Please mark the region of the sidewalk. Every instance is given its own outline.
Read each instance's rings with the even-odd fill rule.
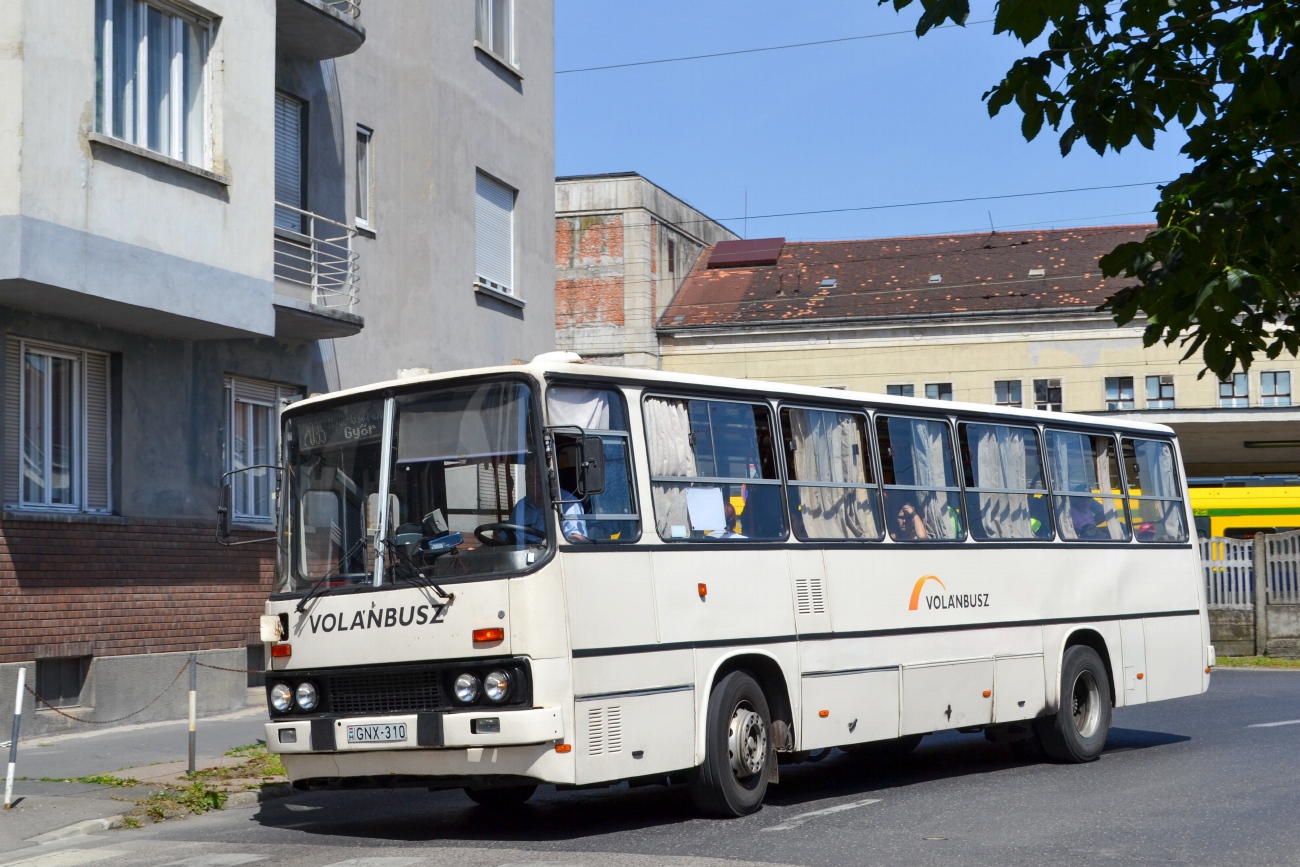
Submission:
[[[120,815],[134,809],[136,799],[146,797],[166,783],[175,783],[188,767],[188,720],[178,720],[20,740],[17,761],[13,809],[0,812],[0,853],[32,845],[31,838],[81,822]],[[226,766],[239,762],[223,754],[230,749],[263,741],[266,712],[263,708],[250,708],[232,713],[198,720],[196,766],[202,768]],[[126,788],[77,782],[41,782],[42,778],[49,780],[75,779],[106,774],[139,780],[140,786]]]

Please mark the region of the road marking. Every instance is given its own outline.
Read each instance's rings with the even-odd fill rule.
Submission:
[[[795,829],[813,818],[842,812],[864,806],[880,802],[881,799],[867,799],[795,815],[780,824],[767,827],[761,830],[766,831],[774,831]]]
[[[1300,724],[1300,719],[1296,719],[1292,720],[1288,720],[1248,725],[1247,727],[1253,728],[1266,727],[1274,727],[1290,725],[1296,725]]]
[[[422,859],[414,857],[362,857],[332,863],[323,867],[409,867],[418,863]]]
[[[73,867],[126,854],[124,851],[103,849],[83,850],[70,849],[7,863],[3,867]]]
[[[265,859],[270,856],[262,855],[236,854],[207,854],[192,856],[178,861],[170,862],[158,867],[237,867]]]

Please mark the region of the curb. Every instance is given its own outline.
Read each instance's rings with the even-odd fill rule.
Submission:
[[[91,833],[124,827],[125,819],[124,815],[116,815],[107,817],[82,821],[42,834],[29,838],[25,842],[44,844]]]
[[[228,809],[252,806],[289,796],[293,793],[291,786],[285,783],[264,786],[257,790],[232,793],[227,798],[223,809]]]

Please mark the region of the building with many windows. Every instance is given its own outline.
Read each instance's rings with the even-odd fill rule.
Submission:
[[[704,251],[657,323],[662,367],[667,370],[780,381],[1052,411],[1113,413],[1172,425],[1180,434],[1189,475],[1207,477],[1300,472],[1300,414],[1292,384],[1300,363],[1289,357],[1261,362],[1223,382],[1204,376],[1196,359],[1181,363],[1181,347],[1142,347],[1142,322],[1121,328],[1096,307],[1123,284],[1102,278],[1097,260],[1121,242],[1142,237],[1147,225],[833,242],[787,242],[780,238],[719,243]]]
[[[277,463],[277,410],[303,395],[395,377],[400,369],[499,363],[554,347],[552,3],[295,0],[249,3],[232,0],[14,0],[0,24],[0,258],[0,619],[0,692],[11,689],[18,665],[33,668],[35,691],[72,715],[100,721],[136,711],[167,687],[192,651],[200,652],[203,710],[242,707],[261,661],[256,619],[271,581],[276,472],[258,468],[234,475],[233,506],[240,546],[224,548],[214,540],[214,512],[225,473]],[[177,687],[132,720],[183,716],[186,692]],[[44,709],[24,721],[28,733],[72,724]]]

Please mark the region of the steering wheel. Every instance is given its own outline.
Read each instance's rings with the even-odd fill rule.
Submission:
[[[525,544],[538,544],[546,541],[545,534],[531,527],[510,523],[499,522],[480,525],[473,530],[474,535],[484,546],[499,546],[515,544],[517,539],[522,538]],[[510,534],[508,539],[502,539],[485,534],[504,531]]]

